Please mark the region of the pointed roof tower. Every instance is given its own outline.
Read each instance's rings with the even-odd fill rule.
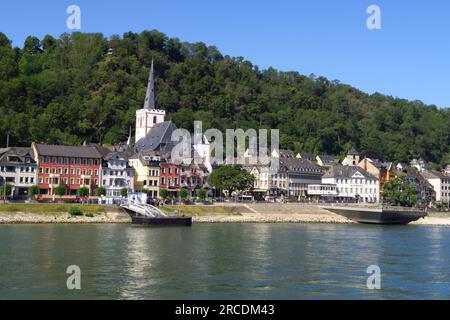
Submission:
[[[155,109],[155,101],[154,82],[154,63],[152,58],[152,60],[148,83],[145,100],[143,109]]]
[[[131,127],[130,127],[128,140],[127,141],[127,145],[130,146],[131,145],[132,137]]]

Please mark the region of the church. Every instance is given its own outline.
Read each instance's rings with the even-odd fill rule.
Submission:
[[[135,141],[134,149],[136,153],[154,151],[158,151],[166,153],[170,153],[177,142],[170,141],[173,131],[177,129],[176,125],[171,121],[165,121],[166,111],[156,107],[155,96],[155,87],[154,64],[152,59],[144,104],[142,109],[136,110],[136,118]],[[208,168],[208,171],[212,172],[212,168],[210,164],[210,145],[207,139],[203,136],[198,143],[194,144],[192,148],[192,152],[202,159],[204,163]],[[194,134],[198,134],[198,128],[196,128]]]
[[[166,110],[156,109],[155,96],[155,88],[154,65],[153,60],[152,60],[145,99],[143,108],[136,111],[135,147],[135,152],[160,151],[170,152],[174,146],[173,142],[171,140],[172,133],[176,128],[175,124],[171,121],[165,121]]]
[[[201,164],[192,163],[188,165],[176,166],[171,160],[171,154],[172,150],[178,142],[171,141],[172,134],[177,128],[173,122],[165,120],[166,114],[165,110],[157,108],[155,90],[155,84],[154,63],[152,59],[148,81],[145,99],[143,107],[136,111],[136,116],[135,139],[133,146],[131,142],[131,134],[127,144],[134,154],[130,156],[129,162],[135,171],[135,183],[136,189],[146,189],[151,194],[151,198],[158,198],[161,189],[165,189],[174,195],[178,192],[182,186],[190,190],[192,196],[198,188],[208,187],[207,178],[212,171],[212,167],[210,163],[210,145],[204,137],[201,142],[192,146],[192,157],[194,157],[194,152],[202,160]]]

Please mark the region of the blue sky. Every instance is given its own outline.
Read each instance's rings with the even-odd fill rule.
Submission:
[[[66,31],[67,7],[72,4],[80,6],[82,15],[81,32],[102,32],[106,36],[132,31],[138,32],[148,29],[157,29],[171,37],[177,37],[184,41],[202,41],[210,45],[216,45],[222,53],[246,58],[264,70],[270,66],[286,71],[294,70],[307,75],[312,73],[350,84],[368,93],[378,92],[412,100],[416,99],[442,107],[450,107],[450,1],[440,0],[397,0],[393,1],[369,0],[280,0],[276,1],[234,0],[220,1],[190,0],[129,0],[125,1],[45,0],[37,2],[24,0],[2,1],[0,7],[0,31],[5,33],[16,46],[21,46],[27,35],[34,35],[41,38],[46,34],[57,36]],[[382,30],[370,30],[366,27],[367,7],[376,3],[381,9]]]

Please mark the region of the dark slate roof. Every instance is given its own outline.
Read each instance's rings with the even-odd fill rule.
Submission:
[[[283,149],[279,149],[279,152],[280,158],[293,158],[295,157],[295,153],[291,150]]]
[[[361,168],[357,166],[353,166],[335,165],[337,166],[332,166],[324,175],[322,178],[349,178],[353,176],[356,172],[358,172],[368,179],[377,179],[376,177]]]
[[[139,159],[144,166],[153,166],[158,163],[168,161],[166,160],[170,158],[170,153],[162,151],[149,151],[145,152],[140,152],[133,155],[128,159]],[[146,159],[146,157],[158,157],[162,160],[158,161],[154,160]]]
[[[302,158],[281,158],[280,161],[280,166],[286,167],[286,169],[290,172],[305,172],[322,173],[322,168],[318,165],[306,159]]]
[[[147,88],[145,100],[143,109],[155,109],[155,99],[154,80],[154,67],[153,58],[152,61],[150,71]]]
[[[165,121],[160,123],[155,124],[148,133],[146,137],[140,139],[135,145],[135,149],[137,152],[144,151],[151,151],[156,150],[167,151],[171,151],[175,144],[171,139],[172,132],[178,128],[175,125],[172,121]]]
[[[17,157],[19,161],[14,161],[13,163],[24,163],[25,161],[25,157],[28,156],[31,158],[31,163],[34,163],[34,160],[32,156],[32,152],[31,148],[27,147],[11,147],[7,148],[1,148],[0,151],[0,163],[12,163],[12,162],[8,160],[8,157],[12,156],[16,156]]]
[[[425,178],[428,179],[450,179],[450,176],[447,175],[441,172],[434,170],[423,170],[425,171],[419,173]]]
[[[367,158],[373,165],[379,169],[383,169],[390,170],[393,164],[392,162],[383,162],[378,159],[373,159]]]
[[[351,147],[348,152],[347,154],[350,155],[359,155],[359,154],[354,147]]]
[[[55,145],[35,144],[36,150],[40,156],[45,156],[68,157],[91,158],[102,158],[102,156],[96,147],[90,146],[71,146]]]
[[[319,157],[324,164],[331,164],[338,163],[338,159],[333,158],[332,156],[326,155],[319,155]]]
[[[128,156],[123,152],[121,152],[113,151],[109,153],[103,158],[107,161],[111,159],[116,156],[117,156],[124,159],[126,161],[128,161]]]
[[[302,159],[305,159],[311,161],[315,161],[316,159],[316,158],[312,153],[302,152],[301,151],[300,155]]]

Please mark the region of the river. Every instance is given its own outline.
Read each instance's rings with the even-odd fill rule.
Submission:
[[[147,228],[120,225],[0,225],[0,299],[412,299],[450,299],[450,228],[427,226],[392,226],[325,224],[262,224],[195,224],[191,227],[155,227]],[[67,290],[66,280],[71,275],[65,273],[69,265],[79,266],[81,273],[81,290]],[[375,264],[381,269],[381,289],[369,290],[366,283],[369,275],[366,268]]]

